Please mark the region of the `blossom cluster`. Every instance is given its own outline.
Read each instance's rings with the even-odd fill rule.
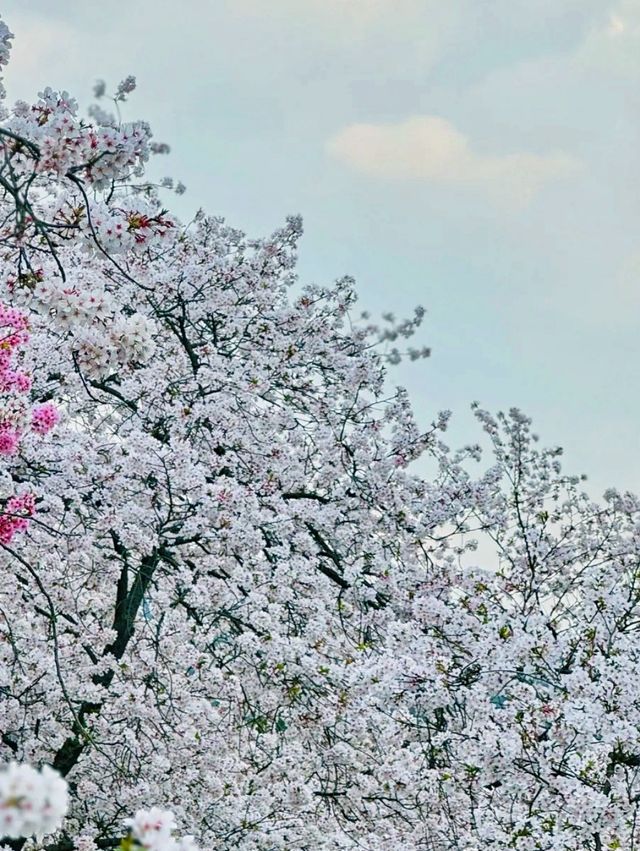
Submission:
[[[25,431],[31,430],[40,435],[46,435],[59,421],[59,412],[54,403],[48,402],[31,406],[26,397],[32,385],[32,378],[18,366],[17,360],[22,349],[29,342],[28,320],[27,315],[15,308],[0,303],[0,455],[7,459],[16,454]],[[32,493],[27,492],[9,498],[0,513],[0,543],[9,544],[16,534],[28,529],[29,519],[35,513],[35,499]]]
[[[25,393],[31,388],[31,381],[28,375],[16,368],[15,360],[17,352],[29,340],[27,316],[16,309],[0,303],[0,393],[7,394],[12,392]]]
[[[162,211],[155,210],[149,205],[137,199],[136,209],[125,209],[110,207],[103,203],[90,203],[90,227],[84,234],[90,245],[95,239],[103,250],[115,255],[134,250],[140,251],[156,243],[160,244],[171,236],[176,223]]]
[[[136,812],[135,816],[125,822],[129,829],[132,837],[136,844],[146,851],[198,851],[198,847],[193,838],[188,835],[179,838],[175,836],[176,827],[175,818],[171,812],[154,807],[149,810],[140,810]]]
[[[123,314],[116,298],[101,282],[95,280],[80,266],[71,269],[65,281],[42,271],[31,285],[26,286],[13,278],[8,279],[9,288],[15,300],[22,305],[49,317],[62,332],[66,333],[76,355],[77,362],[91,377],[101,377],[118,371],[132,362],[143,362],[151,356],[155,347],[153,336],[157,325],[152,319],[139,312]],[[36,416],[39,431],[45,421],[41,413]],[[51,418],[52,414],[49,405],[46,421],[55,425]]]
[[[0,515],[0,543],[5,544],[10,544],[16,534],[26,531],[29,525],[29,518],[33,516],[35,512],[35,498],[33,494],[28,492],[23,494],[10,497],[7,501]]]
[[[41,435],[46,435],[60,421],[60,415],[58,409],[52,402],[47,402],[42,404],[36,405],[32,408],[32,430]]]
[[[34,836],[40,839],[58,830],[67,811],[68,805],[68,796],[67,785],[57,772],[45,765],[39,771],[28,765],[13,762],[0,771],[0,835],[12,839]]]
[[[148,124],[144,122],[134,122],[117,127],[85,125],[79,118],[77,103],[66,91],[59,92],[47,87],[39,95],[38,101],[32,106],[22,102],[18,103],[6,126],[14,134],[26,138],[39,149],[35,168],[38,173],[60,176],[80,171],[85,180],[97,189],[106,187],[109,181],[123,173],[141,174],[142,164],[148,159],[151,134]]]

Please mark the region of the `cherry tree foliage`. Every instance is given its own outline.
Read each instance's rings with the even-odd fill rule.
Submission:
[[[0,814],[7,848],[42,842],[52,851],[143,848],[178,851],[201,847],[254,851],[342,849],[452,851],[513,848],[522,851],[636,849],[640,774],[638,501],[612,491],[597,505],[560,468],[557,450],[539,449],[528,419],[517,411],[497,418],[476,409],[491,452],[483,468],[475,445],[454,453],[442,442],[449,415],[439,415],[426,432],[419,428],[404,390],[388,393],[387,365],[402,355],[387,346],[415,334],[423,314],[379,327],[356,320],[354,283],[347,277],[328,287],[297,287],[294,262],[302,223],[295,217],[268,239],[253,240],[203,212],[185,226],[160,203],[174,182],[151,183],[144,172],[149,157],[165,152],[144,122],[126,123],[119,112],[136,82],[127,77],[113,96],[113,113],[96,105],[84,120],[70,95],[46,89],[35,103],[2,107],[0,178],[1,327],[0,513],[0,756],[9,766],[0,777]],[[492,542],[498,566],[474,567],[473,535]],[[7,63],[11,34],[1,24],[0,65]],[[410,465],[422,456],[433,475],[420,478]]]

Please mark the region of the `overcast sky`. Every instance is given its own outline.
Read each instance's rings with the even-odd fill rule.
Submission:
[[[62,0],[3,0],[2,15],[16,35],[14,57],[5,75],[10,98],[32,99],[45,85],[68,90],[87,106],[95,79],[104,78],[114,87],[128,73],[136,74],[139,87],[126,106],[125,117],[149,119],[158,139],[173,145],[163,169],[189,187],[178,208],[185,215],[201,206],[257,237],[279,226],[288,213],[301,212],[306,220],[300,268],[304,279],[323,283],[345,273],[356,276],[363,309],[408,313],[417,302],[428,310],[421,341],[433,348],[431,360],[396,367],[396,381],[409,387],[424,425],[443,407],[455,411],[454,443],[478,439],[467,408],[475,398],[492,410],[518,405],[532,416],[544,442],[564,445],[566,470],[588,473],[595,493],[611,485],[640,491],[639,391],[640,329],[640,0],[174,0]]]

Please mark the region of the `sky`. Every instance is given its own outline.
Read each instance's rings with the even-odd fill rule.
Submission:
[[[173,204],[185,218],[201,207],[255,236],[268,234],[291,213],[302,213],[306,226],[299,257],[302,281],[328,283],[345,273],[356,277],[362,310],[408,315],[418,303],[428,311],[417,342],[432,347],[431,359],[395,366],[391,380],[408,388],[425,429],[440,409],[453,410],[452,444],[476,442],[480,434],[468,410],[472,400],[493,411],[517,406],[531,416],[543,443],[564,446],[566,472],[587,473],[594,496],[611,486],[640,491],[640,333],[640,159],[640,0],[339,0],[110,0],[109,4],[76,0],[3,0],[2,15],[16,36],[13,57],[5,75],[9,98],[31,100],[45,85],[67,90],[87,107],[95,80],[104,78],[112,89],[128,74],[136,75],[139,87],[125,106],[124,118],[149,120],[157,140],[172,144],[162,172],[182,180],[189,190]]]

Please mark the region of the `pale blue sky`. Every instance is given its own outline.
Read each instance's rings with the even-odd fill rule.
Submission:
[[[200,206],[257,236],[279,226],[287,213],[302,212],[307,228],[300,252],[303,279],[325,282],[346,272],[357,277],[363,310],[409,312],[419,302],[429,310],[422,337],[434,349],[431,360],[396,367],[397,381],[409,387],[421,420],[427,423],[441,407],[455,411],[454,442],[476,441],[467,406],[474,398],[493,410],[518,405],[533,417],[544,442],[564,444],[567,470],[588,473],[596,493],[610,485],[640,490],[639,394],[640,220],[640,0],[223,0],[110,0],[109,4],[77,0],[3,0],[3,16],[16,35],[15,58],[6,75],[10,97],[30,98],[45,85],[68,89],[87,105],[95,78],[115,84],[130,72],[140,85],[127,107],[127,117],[145,117],[174,151],[161,165],[189,187],[179,206],[184,215]]]

